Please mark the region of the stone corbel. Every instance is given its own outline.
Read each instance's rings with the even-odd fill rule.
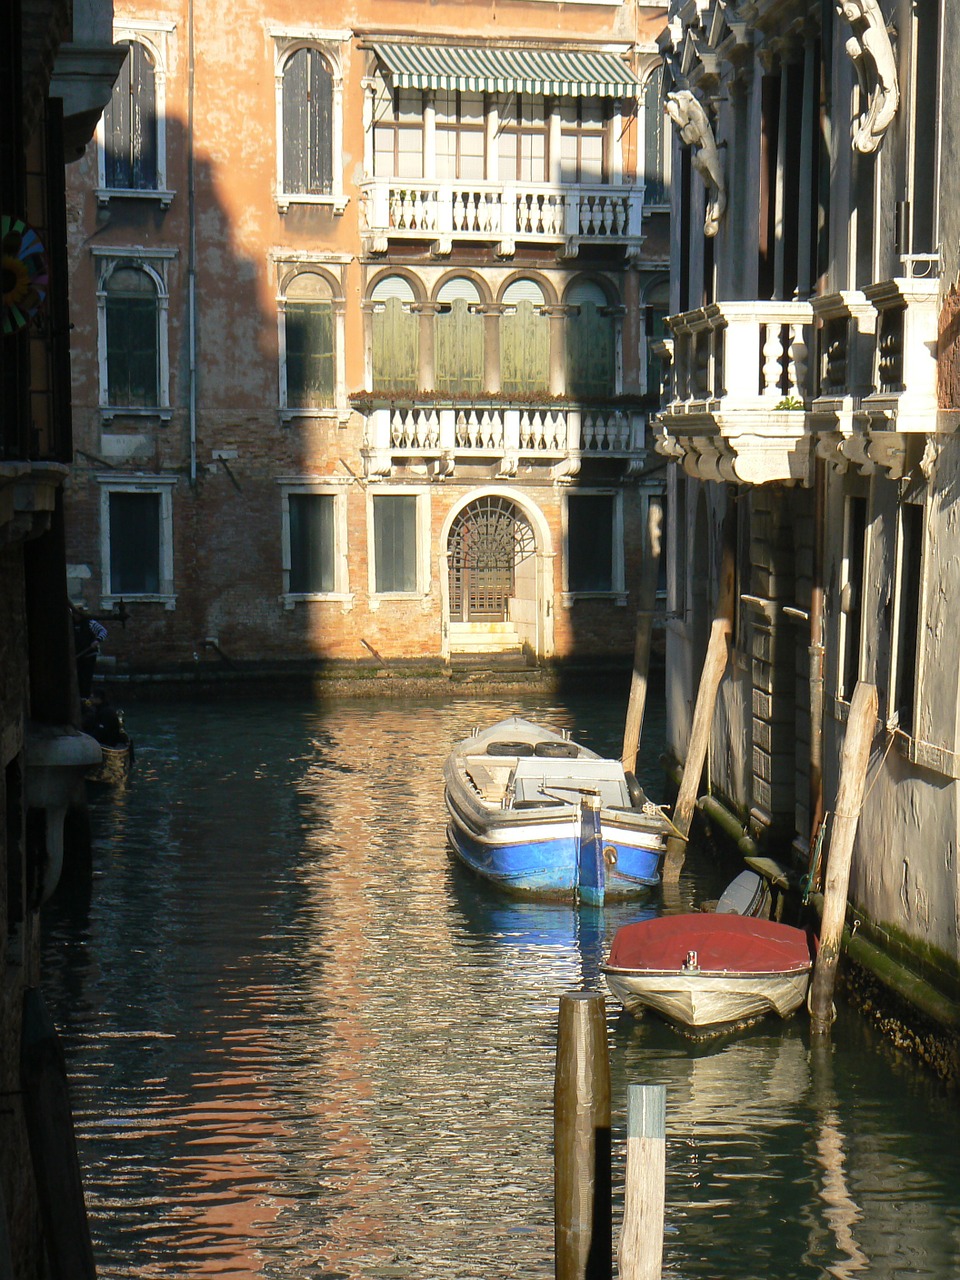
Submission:
[[[906,440],[902,433],[894,432],[880,432],[867,437],[866,453],[871,462],[885,471],[891,480],[900,480],[906,472],[907,453]]]
[[[439,458],[435,459],[430,465],[430,469],[433,480],[440,482],[452,476],[455,470],[455,464],[454,459],[449,452],[444,451],[440,454]]]
[[[716,236],[727,205],[726,184],[719,152],[710,122],[704,107],[689,89],[668,93],[664,108],[668,117],[677,128],[682,142],[694,148],[691,162],[707,186],[708,198],[703,233],[709,237]]]
[[[363,451],[365,477],[369,479],[386,477],[390,475],[392,470],[392,459],[389,450],[371,448]]]
[[[896,60],[890,37],[877,0],[836,0],[837,13],[853,28],[854,35],[846,42],[846,49],[856,68],[862,92],[868,101],[868,108],[858,119],[853,138],[853,149],[865,154],[876,152],[896,114],[900,99]]]

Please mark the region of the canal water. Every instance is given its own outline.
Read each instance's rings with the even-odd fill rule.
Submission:
[[[126,719],[137,740],[137,764],[129,787],[93,794],[94,877],[86,892],[59,893],[48,911],[44,986],[65,1042],[100,1280],[214,1276],[279,1280],[498,1280],[553,1276],[552,1101],[557,1008],[562,992],[602,988],[599,960],[618,922],[660,909],[658,901],[581,916],[560,905],[518,905],[483,890],[446,851],[441,765],[452,740],[515,711],[564,728],[604,753],[619,754],[624,699],[585,691],[560,701],[544,696],[428,701],[285,701],[133,706]],[[608,998],[614,1113],[615,1232],[620,1221],[627,1084],[667,1085],[666,1276],[692,1280],[914,1280],[960,1276],[960,1114],[953,1097],[844,1008],[828,1047],[813,1051],[804,1018],[697,1048],[657,1021],[633,1022]],[[681,889],[687,903],[715,896],[728,875],[705,853],[693,854]],[[662,707],[649,712],[641,781],[659,799]]]

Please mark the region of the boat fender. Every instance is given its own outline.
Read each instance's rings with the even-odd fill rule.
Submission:
[[[492,741],[487,745],[486,754],[490,756],[509,757],[527,757],[533,755],[533,747],[531,743],[516,741]]]
[[[634,808],[642,808],[646,801],[646,797],[634,773],[630,771],[625,771],[625,779],[629,797],[631,804]]]
[[[534,750],[534,755],[541,758],[568,759],[576,758],[579,754],[579,749],[575,743],[562,741],[546,741],[536,743]]]
[[[603,848],[603,858],[608,866],[612,867],[616,865],[618,860],[618,855],[616,847],[612,845],[605,845]]]

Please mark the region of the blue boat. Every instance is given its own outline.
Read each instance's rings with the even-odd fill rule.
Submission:
[[[558,733],[514,716],[458,742],[445,763],[444,772],[449,841],[455,855],[478,875],[513,894],[602,905],[606,900],[644,896],[659,883],[668,825],[663,813],[645,797],[634,776],[626,774],[619,761],[604,758]]]

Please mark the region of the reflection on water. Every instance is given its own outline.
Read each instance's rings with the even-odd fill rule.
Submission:
[[[552,707],[531,698],[480,701],[136,707],[127,717],[139,743],[132,786],[94,796],[95,881],[86,894],[60,895],[47,922],[46,985],[67,1045],[100,1276],[105,1280],[145,1277],[383,1277],[481,1280],[552,1275],[552,1097],[557,999],[571,988],[602,989],[598,966],[616,925],[658,909],[657,900],[578,913],[565,905],[513,903],[477,883],[446,854],[440,767],[449,745],[473,727],[515,713],[539,716],[604,753],[619,753],[622,702],[586,695]],[[622,1158],[626,1087],[631,1081],[666,1083],[668,1092],[667,1274],[688,1278],[955,1278],[960,1269],[960,1125],[946,1097],[847,1015],[826,1050],[812,1055],[802,1020],[710,1046],[693,1046],[659,1023],[628,1020],[609,1002],[617,1158]],[[687,902],[715,896],[723,873],[701,856],[681,888]],[[642,782],[660,798],[658,707],[649,708]]]

